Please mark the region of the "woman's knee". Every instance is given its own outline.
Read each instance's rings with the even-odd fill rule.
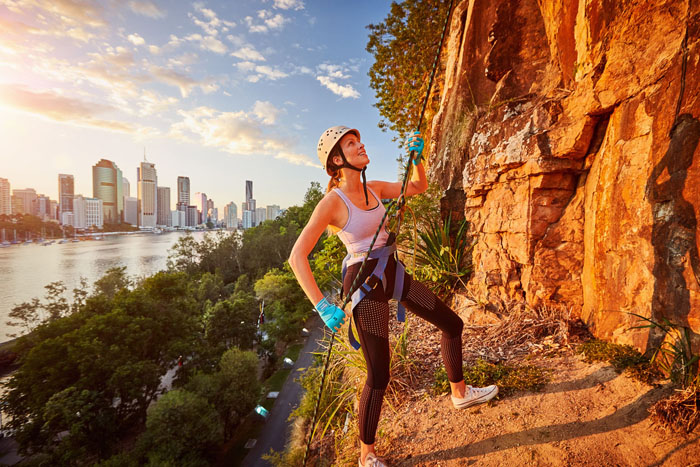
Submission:
[[[370,388],[375,389],[379,389],[383,390],[387,388],[390,380],[390,372],[388,364],[386,367],[374,368],[368,370],[366,383]]]

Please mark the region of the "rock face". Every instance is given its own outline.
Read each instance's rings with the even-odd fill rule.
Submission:
[[[472,296],[491,304],[523,299],[531,305],[566,305],[588,323],[595,335],[646,350],[659,336],[644,329],[630,330],[638,321],[629,312],[690,327],[697,339],[700,329],[700,272],[698,219],[700,206],[700,2],[681,1],[583,0],[462,0],[454,9],[448,37],[445,81],[440,108],[433,121],[429,176],[445,190],[442,211],[462,211],[477,242],[473,252],[474,275],[468,284]]]

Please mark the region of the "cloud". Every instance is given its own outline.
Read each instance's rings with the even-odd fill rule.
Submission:
[[[197,2],[193,5],[196,11],[205,17],[204,21],[191,13],[188,14],[195,24],[203,29],[207,35],[213,36],[217,36],[220,31],[226,32],[231,28],[236,26],[236,22],[220,19],[213,10],[204,7],[202,3]]]
[[[257,65],[253,62],[249,61],[245,61],[234,64],[241,71],[248,74],[246,80],[253,83],[260,81],[262,79],[267,79],[272,81],[287,77],[288,73],[282,71],[276,68],[265,65]]]
[[[213,36],[203,36],[199,34],[192,34],[184,38],[185,40],[199,43],[200,48],[219,54],[225,54],[228,50],[226,46],[217,38]]]
[[[145,41],[138,33],[134,33],[127,36],[128,41],[137,46],[144,45]]]
[[[249,71],[253,71],[255,68],[255,63],[248,61],[243,61],[245,62],[240,62],[235,65],[238,69],[245,72]]]
[[[301,0],[274,0],[274,4],[273,7],[278,9],[289,10],[291,9],[296,10],[300,10],[304,9],[304,2]]]
[[[232,53],[231,55],[240,59],[248,61],[265,61],[265,57],[252,46],[248,45],[240,48]]]
[[[352,98],[356,99],[360,97],[360,93],[350,85],[341,85],[333,81],[330,77],[326,76],[317,76],[317,80],[325,87],[335,94],[343,98]]]
[[[343,72],[343,68],[339,65],[326,64],[322,64],[317,67],[321,71],[330,78],[339,79],[347,79],[351,77],[348,75]]]
[[[168,59],[168,65],[172,68],[185,68],[197,62],[199,57],[196,53],[192,52],[187,52],[177,56]]]
[[[209,93],[218,89],[218,85],[210,78],[202,81],[198,81],[186,75],[180,73],[174,70],[156,66],[150,66],[150,73],[162,82],[178,88],[183,98],[188,97],[193,88],[200,87],[204,93]]]
[[[278,115],[281,111],[268,101],[256,101],[253,108],[253,114],[263,123],[269,125],[274,124]]]
[[[165,11],[164,11],[153,2],[148,0],[131,0],[128,4],[129,8],[135,13],[155,19],[161,18],[166,15]]]
[[[244,19],[251,33],[263,33],[267,32],[271,29],[281,29],[285,23],[291,21],[280,14],[274,14],[268,10],[261,10],[256,14],[261,23],[255,23],[255,19],[250,16],[245,17]]]
[[[356,99],[360,97],[360,93],[350,84],[341,84],[336,81],[340,80],[349,79],[351,76],[348,71],[356,71],[357,66],[352,63],[349,65],[340,65],[324,63],[317,66],[317,71],[316,78],[322,85],[335,94],[343,98],[351,98]]]
[[[309,156],[292,152],[288,149],[294,146],[294,141],[289,138],[283,138],[281,129],[273,126],[266,126],[255,114],[255,106],[251,114],[243,111],[233,112],[221,112],[215,109],[207,107],[199,107],[188,111],[182,110],[177,113],[183,120],[171,126],[170,135],[176,138],[219,149],[235,155],[266,155],[285,160],[296,165],[318,166]],[[267,103],[261,103],[260,107],[265,107]]]
[[[33,92],[19,85],[10,85],[2,84],[0,88],[0,104],[18,110],[46,118],[54,121],[84,126],[96,127],[126,133],[136,133],[135,129],[131,124],[118,121],[96,118],[98,115],[114,111],[114,107],[64,96],[50,91],[42,92]]]
[[[288,76],[288,74],[277,69],[266,65],[256,66],[255,70],[257,73],[257,77],[258,79],[262,77],[266,78],[273,81],[279,79],[284,78]]]

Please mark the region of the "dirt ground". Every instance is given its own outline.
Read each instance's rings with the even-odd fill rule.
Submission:
[[[376,451],[391,466],[504,466],[535,465],[676,466],[700,465],[700,429],[687,436],[672,434],[652,424],[647,408],[674,391],[669,385],[651,386],[619,374],[607,363],[586,364],[575,352],[567,348],[559,351],[553,356],[529,358],[527,363],[551,369],[550,382],[539,392],[517,393],[489,404],[462,410],[453,409],[448,395],[436,396],[430,394],[430,375],[415,383],[415,391],[395,412],[385,406],[379,426]],[[423,376],[439,364],[439,335],[415,322],[410,334],[421,335],[418,354],[412,355],[420,361]],[[470,342],[469,331],[465,331],[465,345]]]

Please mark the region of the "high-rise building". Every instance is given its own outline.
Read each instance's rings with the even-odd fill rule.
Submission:
[[[47,220],[51,218],[51,201],[48,196],[42,195],[44,194],[39,194],[34,200],[32,209],[35,215],[36,215],[43,220]]]
[[[171,212],[171,226],[174,227],[181,228],[186,226],[186,212],[182,210],[175,210]]]
[[[194,199],[194,204],[199,212],[198,224],[202,223],[206,223],[207,219],[207,195],[204,193],[196,192]]]
[[[191,205],[187,207],[185,212],[186,214],[186,227],[196,227],[199,223],[197,206]]]
[[[124,222],[136,227],[138,226],[138,198],[134,197],[124,196]]]
[[[158,197],[157,202],[157,225],[164,226],[172,226],[172,218],[170,208],[170,187],[157,187],[157,193]]]
[[[139,207],[139,227],[155,228],[157,222],[157,177],[155,164],[148,162],[141,162],[138,170],[137,168],[137,187]]]
[[[0,178],[0,215],[4,214],[8,216],[12,214],[12,201],[10,193],[10,185],[9,180],[4,178]]]
[[[35,205],[34,201],[37,199],[37,194],[35,190],[31,188],[19,189],[12,190],[12,213],[27,214],[36,215],[36,211],[34,209]]]
[[[225,206],[224,211],[224,218],[225,224],[227,229],[237,229],[238,225],[237,212],[237,207],[234,202],[230,202],[229,204]]]
[[[245,210],[242,214],[242,225],[243,229],[248,229],[253,227],[254,225],[254,211],[249,210]]]
[[[259,225],[265,221],[266,219],[266,208],[257,208],[255,211],[255,225]]]
[[[84,197],[81,195],[74,196],[73,226],[78,229],[88,229],[92,227],[98,228],[102,228],[104,223],[103,218],[104,211],[103,200],[99,198],[94,198]]]
[[[58,194],[59,212],[72,212],[73,210],[74,184],[74,179],[73,175],[67,174],[58,174],[58,186],[59,190]]]
[[[182,176],[178,176],[177,181],[177,204],[182,204],[186,206],[190,205],[190,182],[189,177]]]
[[[246,202],[251,199],[253,198],[253,182],[249,180],[246,180],[245,185],[245,196]]]
[[[251,220],[252,226],[256,226],[256,202],[253,196],[253,181],[249,180],[246,180],[245,197],[245,205],[242,212],[251,211]],[[245,219],[244,222],[244,228],[246,228],[245,225]]]
[[[55,220],[60,220],[59,209],[59,205],[58,201],[52,200],[50,200],[50,219]]]
[[[273,220],[277,218],[280,214],[280,206],[278,205],[268,205],[266,208],[266,219],[269,220]]]
[[[123,177],[122,178],[122,193],[123,197],[130,197],[130,183],[127,178]]]
[[[92,167],[93,183],[93,197],[102,200],[103,211],[103,219],[104,223],[113,224],[117,224],[121,222],[123,214],[123,186],[122,173],[115,163],[105,159],[101,159],[97,164]]]

